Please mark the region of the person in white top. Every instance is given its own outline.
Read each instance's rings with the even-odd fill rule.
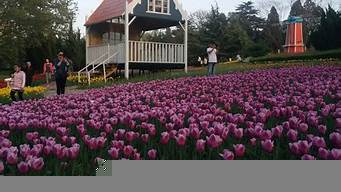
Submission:
[[[15,65],[15,73],[12,75],[12,79],[10,83],[11,90],[10,94],[11,98],[13,101],[17,101],[16,96],[15,98],[16,93],[18,94],[19,98],[19,100],[23,100],[23,96],[25,84],[26,82],[26,74],[21,70],[21,66],[19,65]]]
[[[215,66],[217,63],[217,52],[218,52],[215,44],[210,44],[208,48],[207,47],[208,59],[208,76],[213,76],[215,73]]]

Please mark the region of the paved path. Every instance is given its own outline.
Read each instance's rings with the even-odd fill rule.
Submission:
[[[48,88],[47,89],[47,90],[44,95],[45,97],[57,95],[56,88],[56,83],[54,82],[50,83],[47,85],[43,85]],[[66,86],[65,93],[67,95],[71,94],[84,92],[86,90],[81,90],[77,89],[77,86]]]

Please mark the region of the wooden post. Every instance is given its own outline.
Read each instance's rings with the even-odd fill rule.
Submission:
[[[186,17],[185,22],[185,32],[184,30],[185,35],[184,39],[185,43],[184,41],[185,46],[184,55],[185,69],[185,73],[188,73],[188,21]]]
[[[128,79],[129,79],[129,20],[128,5],[128,1],[126,0],[125,11],[125,78]]]

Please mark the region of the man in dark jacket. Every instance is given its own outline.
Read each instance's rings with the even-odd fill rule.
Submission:
[[[69,63],[66,58],[65,60],[64,54],[65,53],[61,52],[58,54],[58,58],[53,62],[55,71],[55,77],[57,88],[57,93],[58,95],[65,94],[65,89],[67,77],[68,71],[68,67]]]
[[[34,70],[33,70],[31,62],[27,62],[24,71],[26,75],[26,85],[27,87],[31,87],[32,85],[33,78],[34,74]]]

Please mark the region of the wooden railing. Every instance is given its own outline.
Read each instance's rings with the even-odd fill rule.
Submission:
[[[184,44],[162,43],[153,42],[135,41],[129,41],[129,62],[142,63],[175,63],[179,64],[180,63],[184,63]]]

